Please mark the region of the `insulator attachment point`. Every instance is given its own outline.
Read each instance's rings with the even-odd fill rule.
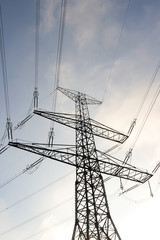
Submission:
[[[48,134],[48,140],[49,138],[48,145],[50,148],[53,144],[54,136],[54,128],[52,128],[54,127],[50,128],[50,130]]]
[[[12,129],[13,125],[10,119],[11,118],[7,118],[6,128],[7,128],[8,139],[9,141],[14,139],[13,138]]]
[[[34,109],[37,109],[38,107],[38,99],[39,93],[37,88],[36,87],[33,94],[34,98]]]

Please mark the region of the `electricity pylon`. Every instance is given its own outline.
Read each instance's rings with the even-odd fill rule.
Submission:
[[[36,143],[32,144],[26,144],[18,142],[9,142],[10,145],[21,149],[71,165],[76,167],[75,198],[75,223],[72,238],[72,240],[121,240],[120,236],[111,217],[106,194],[102,174],[105,174],[142,183],[146,182],[152,175],[135,167],[117,159],[103,152],[99,151],[96,147],[94,136],[101,137],[121,144],[125,142],[129,135],[122,133],[91,119],[89,114],[88,105],[93,104],[100,104],[101,102],[85,94],[78,92],[62,88],[57,88],[64,94],[74,101],[76,110],[75,114],[57,113],[35,110],[34,113],[54,121],[75,129],[76,133],[76,144],[71,146],[64,147],[64,145],[59,147],[55,145],[51,148]],[[45,158],[41,158],[29,167],[33,167]],[[130,134],[132,126],[129,131]]]

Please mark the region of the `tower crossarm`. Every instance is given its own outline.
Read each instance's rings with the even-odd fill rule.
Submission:
[[[92,119],[91,118],[92,130],[94,135],[100,137],[116,142],[121,143],[121,144],[125,142],[129,136],[130,135],[125,134],[114,129],[107,126],[96,121]]]
[[[58,113],[54,112],[44,111],[35,110],[34,113],[41,116],[56,122],[64,125],[75,129],[76,123],[76,118],[75,114]]]
[[[120,132],[114,129],[100,123],[94,120],[90,119],[91,120],[91,124],[92,130],[93,135],[107,139],[112,141],[117,142],[122,144],[123,143],[127,140],[128,136],[129,135]],[[44,111],[35,110],[34,113],[38,115],[42,116],[46,118],[59,123],[75,129],[76,127],[77,120],[77,116],[74,114],[59,113]],[[91,130],[89,129],[88,129],[89,132]],[[87,131],[87,127],[86,130]]]
[[[22,143],[18,142],[14,141],[16,142],[9,142],[9,145],[26,151],[43,156],[44,157],[48,158],[65,163],[69,165],[76,166],[75,159],[75,146],[71,145],[73,146],[64,147],[64,145],[57,147],[59,145],[53,145],[53,148],[49,148],[46,144],[32,143]],[[44,146],[45,144],[45,148]]]
[[[68,97],[72,100],[76,102],[77,100],[78,102],[78,96],[82,95],[85,96],[86,100],[86,102],[88,105],[101,104],[102,102],[98,100],[97,100],[94,98],[85,94],[81,93],[77,91],[72,90],[59,87],[58,86],[58,90]]]
[[[98,172],[109,175],[122,178],[141,183],[143,183],[150,179],[153,176],[147,172],[143,171],[128,164],[123,165],[117,162],[119,161],[119,160],[108,155],[105,158],[103,155],[102,159],[98,160],[99,159],[90,158],[90,160],[99,162],[99,169],[95,168],[96,169],[92,168],[92,171]],[[63,147],[57,147],[56,145],[56,149],[51,149],[43,146],[37,143],[26,143],[14,142],[10,142],[9,145],[40,155],[44,157],[50,158],[54,160],[62,162],[79,168],[83,168],[83,161],[82,164],[76,164],[75,158],[76,156],[76,150],[75,146]],[[78,155],[78,157],[83,157],[80,155]],[[90,166],[87,167],[90,168]]]
[[[114,157],[100,151],[98,152],[102,155],[100,156],[99,157],[99,161],[100,169],[101,173],[104,173],[109,175],[114,176],[141,183],[144,183],[150,179],[153,175],[153,174],[146,172],[148,171],[142,170],[132,165],[125,163],[124,165],[123,161],[120,160]]]

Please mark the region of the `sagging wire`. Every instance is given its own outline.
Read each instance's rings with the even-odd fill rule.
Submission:
[[[36,0],[36,29],[35,46],[35,87],[33,95],[34,99],[34,109],[37,109],[38,107],[38,98],[39,94],[38,89],[38,75],[39,59],[39,36],[40,20],[40,0]]]
[[[28,219],[21,223],[1,233],[0,232],[0,236],[3,236],[11,232],[24,225],[44,215],[59,207],[64,204],[65,204],[73,199],[73,197],[71,197],[67,199],[62,201],[56,205],[51,207],[47,209],[42,212],[38,213],[40,214],[35,215],[29,219]]]
[[[33,105],[35,110],[36,109],[38,108],[38,98],[39,94],[38,89],[38,79],[39,61],[39,38],[40,20],[40,0],[36,0],[36,24],[35,41],[35,85],[33,94],[33,98],[28,112],[26,117],[20,122],[15,126],[14,130],[18,129],[16,128],[21,128],[33,115],[32,107]]]
[[[9,145],[5,145],[5,146],[0,148],[0,154],[1,154],[6,151],[9,147]]]
[[[34,113],[31,113],[31,110],[29,109],[27,116],[21,121],[16,124],[13,128],[12,130],[13,132],[18,129],[21,129],[25,124],[27,122],[34,116]],[[0,142],[0,154],[1,154],[9,148],[9,145],[8,144],[4,146],[5,141],[7,137],[7,131],[5,130],[4,134]]]
[[[131,146],[131,149],[133,149],[141,133],[148,118],[159,95],[160,91],[160,84],[159,84],[157,89],[151,102],[149,106],[145,116],[142,122],[138,132]],[[160,60],[159,60],[156,67],[150,82],[146,91],[142,100],[142,103],[141,103],[136,115],[135,119],[137,120],[138,117],[147,98],[153,84],[159,71],[160,67]]]
[[[0,214],[12,208],[20,203],[21,203],[35,195],[39,193],[47,188],[48,188],[52,186],[60,181],[74,173],[76,171],[72,171],[55,180],[41,188],[34,192],[32,192],[32,193],[17,201],[8,206],[3,209],[0,210]],[[12,180],[13,181],[15,178]]]
[[[16,175],[12,177],[4,183],[0,185],[0,189],[4,187],[14,180],[21,176],[23,174],[32,170],[33,172],[33,168],[37,167],[36,168],[36,169],[38,168],[40,164],[40,163],[46,158],[42,157],[40,158],[33,163],[29,165],[27,165],[27,167],[20,172],[16,174]]]
[[[54,89],[55,91],[53,93],[52,112],[55,112],[56,108],[57,98],[57,89],[59,85],[59,80],[60,70],[61,60],[62,50],[63,42],[64,28],[65,22],[66,4],[67,0],[62,0],[61,4],[60,21],[59,31],[58,42],[57,54],[56,63],[55,75],[54,82]],[[54,123],[55,122],[51,121],[50,132],[49,130],[48,137],[48,145],[51,147],[53,145],[54,135]]]
[[[107,81],[109,82],[111,78],[112,73],[114,65],[114,64],[116,60],[117,55],[119,46],[120,45],[120,41],[122,37],[122,35],[126,21],[130,6],[131,2],[131,0],[129,0],[128,3],[125,13],[123,21],[121,27],[119,35],[115,49],[113,56],[113,60],[111,66],[108,76]],[[104,99],[106,93],[107,87],[105,87],[104,94],[102,100],[103,103]]]
[[[23,240],[27,240],[41,234],[45,232],[50,230],[55,227],[69,221],[72,219],[73,219],[74,216],[70,216],[72,217],[69,217],[57,223],[51,225],[51,226],[44,228],[41,230],[29,236],[22,239]]]
[[[144,95],[141,103],[138,110],[136,115],[135,118],[137,119],[139,115],[146,100],[153,84],[158,73],[160,66],[160,60],[159,60],[156,67],[150,82],[146,91]]]
[[[32,118],[34,114],[33,113],[32,108],[37,109],[38,107],[38,98],[39,94],[38,89],[38,76],[39,56],[39,38],[40,18],[40,0],[36,0],[36,24],[35,51],[35,87],[34,89],[32,102],[26,117],[21,121],[16,124],[13,129],[13,125],[11,122],[10,117],[9,102],[8,87],[7,80],[6,61],[4,43],[2,15],[1,10],[0,8],[0,12],[1,18],[0,16],[1,23],[0,21],[1,26],[0,30],[1,42],[1,48],[2,66],[4,83],[5,99],[6,105],[7,121],[7,125],[6,125],[8,137],[9,141],[12,140],[13,140],[13,131],[19,129],[23,127],[26,122]],[[4,146],[4,142],[7,136],[7,135],[6,135],[2,137],[0,144],[0,154],[7,150],[8,146],[2,147]]]
[[[132,144],[132,149],[133,149],[141,133],[148,118],[158,97],[160,92],[160,85],[159,85],[156,91],[153,99],[150,105],[144,118],[142,122],[138,132]]]
[[[150,114],[157,99],[159,95],[160,91],[160,84],[159,84],[157,89],[151,102],[145,115],[138,131],[137,134],[134,139],[132,145],[131,143],[130,152],[132,154],[134,148],[136,143],[137,142],[139,137]],[[136,115],[135,119],[136,121],[138,117],[147,98],[151,88],[155,80],[157,75],[160,68],[160,60],[159,60],[156,67],[150,82],[141,103]],[[140,186],[140,184],[137,184],[132,187],[124,191],[122,191],[122,195],[123,194],[136,188]],[[155,168],[152,172],[153,175],[159,168],[160,166],[160,164],[158,163]],[[149,187],[150,195],[153,196],[153,195],[149,181],[148,183]]]
[[[4,89],[5,97],[6,113],[7,119],[6,126],[8,138],[9,141],[13,139],[12,129],[12,125],[13,126],[11,121],[10,114],[9,97],[8,87],[7,72],[6,62],[5,47],[4,35],[3,28],[3,22],[1,6],[0,7],[0,45],[1,53],[2,69],[3,79]]]

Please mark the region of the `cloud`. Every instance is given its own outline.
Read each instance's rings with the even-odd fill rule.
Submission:
[[[55,25],[57,20],[56,19],[56,9],[58,1],[59,0],[52,1],[54,0],[44,0],[46,1],[42,1],[41,12],[41,22],[42,30],[43,30],[42,32],[46,34],[50,32],[54,27]]]
[[[74,39],[77,45],[80,50],[85,48],[91,44],[92,44],[96,37],[98,30],[100,26],[100,21],[104,16],[108,10],[109,6],[109,4],[104,1],[100,1],[92,0],[86,1],[82,0],[84,1],[75,1],[67,7],[67,11],[66,22],[72,26],[74,30]]]
[[[46,232],[44,232],[40,238],[42,240],[46,239],[47,238],[49,240],[53,239],[54,235],[53,236],[53,231],[47,231],[48,230],[52,229],[53,224],[57,221],[55,219],[52,213],[51,215],[45,218],[42,223],[40,227],[40,232],[42,229],[42,231],[46,229]]]

